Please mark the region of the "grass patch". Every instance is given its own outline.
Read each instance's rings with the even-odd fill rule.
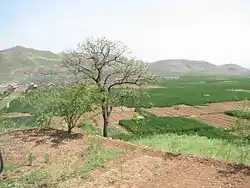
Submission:
[[[20,188],[39,187],[39,185],[41,185],[43,181],[48,179],[49,175],[49,173],[44,169],[40,169],[38,170],[32,171],[28,173],[26,173],[22,176],[18,178],[8,179],[1,180],[0,185],[0,187],[9,187]]]
[[[208,157],[214,158],[226,161],[230,161],[238,163],[242,163],[250,165],[250,149],[249,145],[239,145],[230,143],[224,140],[214,139],[209,139],[206,137],[202,137],[195,135],[188,135],[166,134],[160,135],[155,135],[134,139],[130,141],[140,145],[144,145],[152,147],[156,149],[162,149],[169,152],[176,153],[180,153],[191,154]]]
[[[7,173],[15,170],[25,165],[26,164],[21,162],[15,163],[10,163],[6,161],[5,162],[4,167],[4,171]]]
[[[92,125],[93,124],[83,124],[79,126],[81,127],[80,128],[84,131],[92,135],[97,135],[101,136],[103,135],[103,131],[102,128],[97,127]],[[110,125],[109,124],[108,130],[110,138],[111,137],[116,137],[122,133],[123,132],[114,126]]]
[[[104,148],[102,144],[96,141],[91,141],[91,142],[88,148],[87,153],[84,153],[80,154],[80,163],[84,162],[82,163],[85,165],[79,165],[81,166],[76,169],[76,173],[83,179],[88,179],[91,171],[97,168],[103,168],[105,167],[107,162],[110,160],[120,157],[122,155],[122,151],[117,149],[113,149],[111,150]]]
[[[0,101],[0,111],[3,111],[1,110],[6,109],[7,102],[11,103],[10,104],[10,108],[11,106],[12,101],[16,101],[14,100],[16,99],[21,95],[18,93],[14,92],[12,93],[11,93],[6,96],[1,100]]]
[[[84,131],[92,135],[101,135],[102,133],[102,129],[94,126],[91,124],[82,124],[78,127],[80,128]]]
[[[228,110],[230,111],[226,111],[225,114],[230,116],[242,119],[246,119],[250,120],[250,112],[249,111],[235,110]]]
[[[30,128],[34,128],[38,127],[38,124],[36,122],[36,118],[34,116],[30,116],[28,117],[22,117],[4,118],[0,118],[0,132],[2,132],[10,130],[21,129]]]

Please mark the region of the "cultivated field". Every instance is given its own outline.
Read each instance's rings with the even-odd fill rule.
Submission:
[[[195,187],[215,188],[219,187],[248,188],[250,183],[250,139],[249,135],[250,125],[249,119],[250,93],[245,91],[250,89],[250,78],[185,77],[178,80],[158,80],[157,86],[143,89],[149,92],[149,97],[142,97],[138,102],[140,108],[135,108],[129,100],[125,102],[124,107],[115,106],[110,117],[110,135],[113,139],[101,138],[103,118],[99,109],[86,114],[80,119],[81,125],[73,130],[71,136],[63,130],[63,122],[61,117],[54,117],[50,127],[40,127],[36,122],[33,107],[26,104],[19,98],[12,101],[9,108],[2,108],[3,115],[0,124],[0,147],[3,151],[6,179],[0,180],[0,187],[91,187],[126,187],[143,188],[156,187],[163,188],[168,187],[172,188]]]
[[[225,113],[226,111],[235,110],[239,110],[244,106],[250,106],[250,101],[239,101],[237,102],[233,102],[215,103],[211,103],[206,106],[193,106],[181,105],[173,107],[159,108],[152,108],[151,107],[150,112],[158,116],[162,116],[179,117],[179,116],[186,117],[194,118],[199,120],[213,125],[226,127],[230,127],[234,126],[237,120],[237,118],[230,116],[226,115]]]

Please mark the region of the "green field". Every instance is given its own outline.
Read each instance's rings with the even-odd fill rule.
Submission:
[[[200,122],[197,120],[188,118],[178,117],[166,117],[150,116],[152,117],[147,117],[143,119],[137,120],[134,119],[130,120],[122,120],[120,121],[120,125],[124,127],[135,135],[135,136],[142,137],[153,135],[161,134],[172,133],[180,135],[193,135],[202,136],[206,137],[210,139],[221,139],[229,141],[233,141],[237,139],[239,137],[238,136],[231,134],[228,130],[210,125],[205,123]]]
[[[248,90],[250,87],[250,78],[244,78],[212,77],[183,77],[176,80],[161,79],[156,83],[162,87],[158,88],[145,89],[148,93],[150,97],[141,97],[138,102],[139,106],[148,108],[151,107],[166,107],[180,104],[193,105],[204,105],[208,103],[218,102],[233,101],[237,101],[241,100],[250,99],[250,93],[242,91],[232,91],[241,89]],[[18,99],[11,102],[9,109],[4,109],[4,112],[16,112],[31,113],[35,110],[30,106],[23,104],[21,100]],[[133,107],[132,101],[126,100],[124,105],[128,107]]]
[[[197,78],[181,78],[177,80],[165,80],[158,83],[165,88],[146,89],[151,97],[142,97],[139,102],[140,106],[145,107],[154,107],[152,106],[161,107],[166,107],[180,104],[193,105],[203,105],[207,103],[219,102],[232,101],[236,101],[241,100],[250,99],[250,93],[242,91],[233,91],[231,90],[242,89],[246,90],[250,89],[250,78],[236,78],[229,80],[204,80],[204,77],[202,81],[199,77]],[[132,107],[132,102],[128,101],[126,105]]]

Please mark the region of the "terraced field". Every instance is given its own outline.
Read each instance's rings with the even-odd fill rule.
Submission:
[[[225,112],[231,110],[240,109],[245,105],[250,106],[250,101],[241,101],[237,102],[233,102],[215,103],[208,104],[207,106],[191,106],[181,105],[173,107],[165,108],[153,108],[149,109],[150,112],[158,116],[162,116],[179,117],[179,116],[186,117],[194,118],[210,124],[225,127],[232,127],[235,123],[237,119],[237,118],[232,117],[225,114]]]

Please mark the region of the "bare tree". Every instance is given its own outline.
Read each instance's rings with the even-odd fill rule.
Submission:
[[[75,74],[76,72],[81,73],[83,77],[91,83],[94,83],[97,87],[99,92],[104,94],[101,98],[101,104],[102,114],[104,122],[103,132],[103,136],[106,137],[108,136],[108,132],[109,118],[112,111],[112,104],[110,99],[111,89],[126,84],[131,84],[140,86],[142,84],[146,81],[152,78],[148,71],[148,64],[144,63],[133,58],[129,57],[129,51],[127,47],[122,42],[118,41],[112,41],[105,38],[91,38],[87,38],[84,42],[78,44],[76,49],[67,51],[64,53],[64,57],[62,62],[63,66],[67,68]]]

